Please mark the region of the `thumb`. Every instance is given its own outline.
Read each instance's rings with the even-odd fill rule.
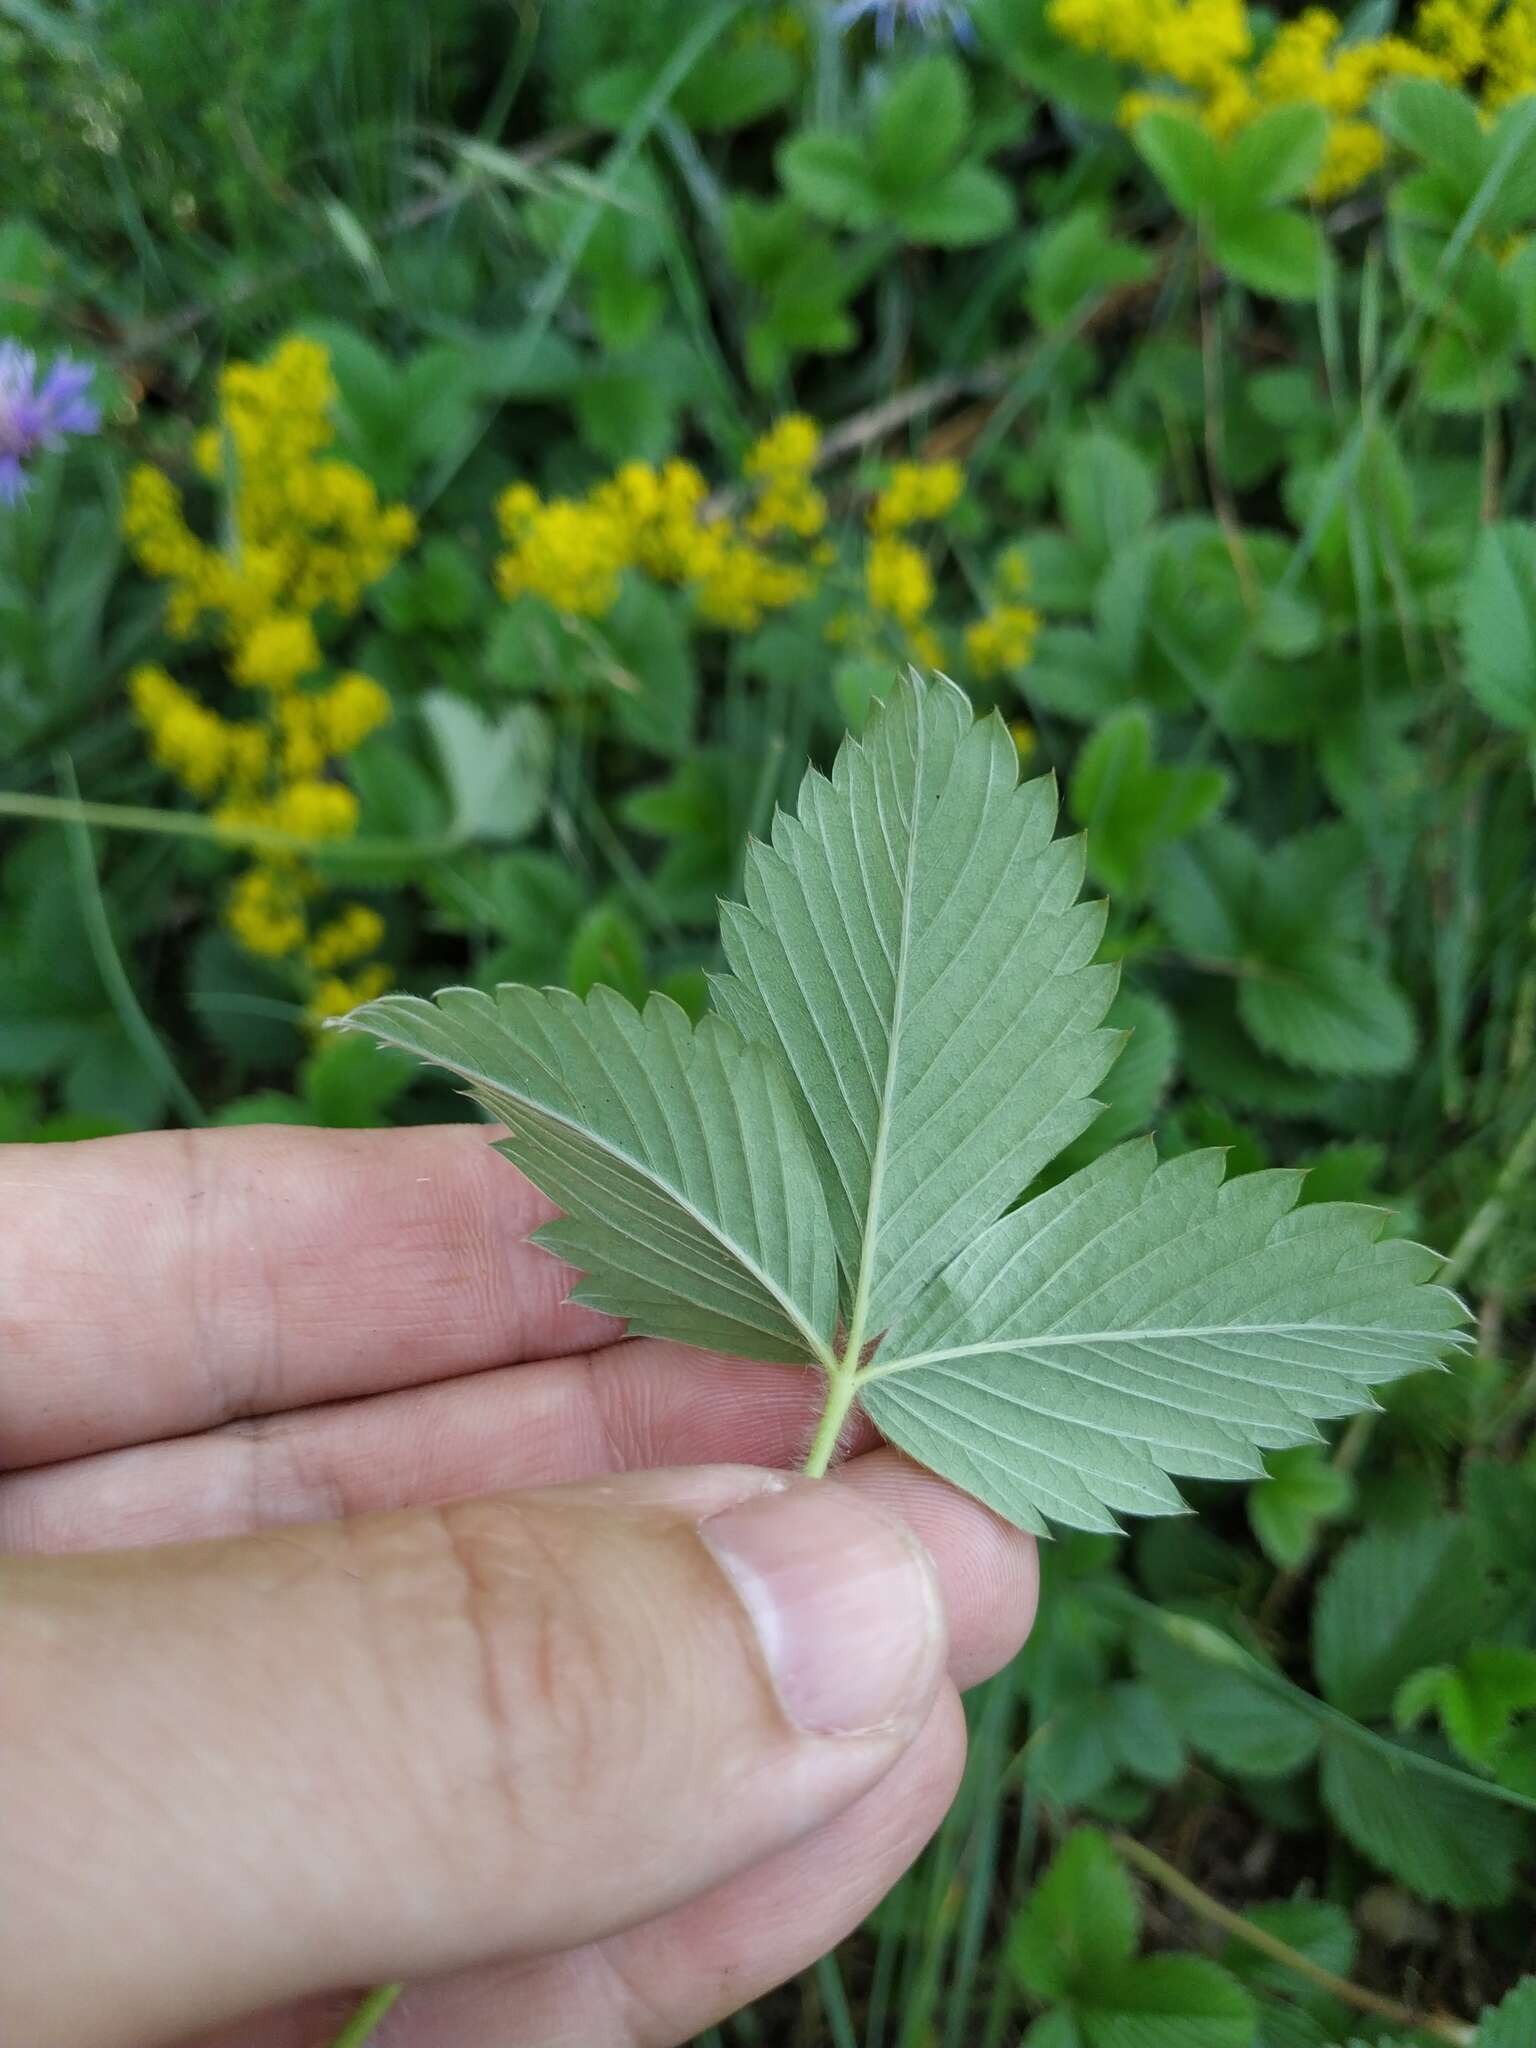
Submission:
[[[222,1542],[90,1557],[9,1561],[0,1570],[0,2008],[5,2036],[41,2048],[102,2048],[174,2037],[311,1991],[569,1947],[666,1910],[819,1826],[881,1777],[923,1723],[941,1680],[945,1637],[933,1567],[914,1536],[855,1490],[741,1467],[658,1473]]]

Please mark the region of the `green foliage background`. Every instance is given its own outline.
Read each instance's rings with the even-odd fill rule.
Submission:
[[[1399,83],[1378,109],[1394,149],[1380,181],[1326,210],[1304,199],[1321,136],[1308,108],[1290,109],[1233,163],[1174,113],[1117,130],[1107,66],[1054,44],[1036,0],[986,0],[969,46],[839,28],[819,4],[322,0],[0,3],[0,332],[100,363],[105,435],[41,466],[26,506],[0,518],[0,1136],[33,1142],[189,1120],[356,1124],[462,1115],[456,1099],[355,1039],[315,1042],[287,988],[219,928],[228,858],[148,759],[123,691],[135,661],[168,658],[157,593],[125,564],[117,534],[122,476],[136,458],[183,468],[219,367],[300,325],[332,346],[346,456],[419,512],[423,544],[371,597],[352,654],[391,688],[397,718],[355,764],[365,836],[394,850],[350,861],[406,987],[511,978],[698,998],[746,840],[895,673],[896,653],[829,644],[825,604],[729,637],[702,632],[683,595],[635,591],[589,636],[494,597],[492,498],[515,478],[578,493],[622,462],[684,452],[727,487],[751,438],[791,408],[823,423],[834,534],[851,551],[888,463],[913,454],[961,459],[967,488],[929,550],[941,623],[977,616],[1022,548],[1042,626],[1033,659],[985,686],[1061,783],[1111,912],[1129,1046],[1104,1090],[1108,1108],[1053,1176],[1156,1121],[1166,1151],[1225,1144],[1233,1170],[1306,1164],[1306,1199],[1375,1199],[1450,1258],[1480,1317],[1478,1353],[1239,1489],[1194,1488],[1195,1516],[1049,1546],[1041,1624],[1020,1662],[973,1700],[973,1767],[925,1863],[835,1958],[709,2038],[720,2043],[1176,2048],[1459,2039],[1517,2048],[1536,2040],[1530,1930],[1536,1785],[1536,1459],[1531,1450],[1536,1130],[1532,781],[1536,726],[1535,101],[1484,128],[1449,87]],[[487,735],[529,732],[510,779],[475,776]]]

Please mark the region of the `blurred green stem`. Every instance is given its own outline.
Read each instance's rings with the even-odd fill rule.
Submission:
[[[1475,2040],[1476,2028],[1449,2018],[1418,2013],[1392,1999],[1339,1977],[1242,1915],[1225,1906],[1147,1846],[1127,1834],[1116,1832],[1109,1837],[1122,1858],[1208,1923],[1306,1979],[1341,2002],[1359,2010],[1465,2048]]]
[[[1503,1221],[1511,1199],[1536,1166],[1536,1114],[1532,1114],[1511,1148],[1490,1192],[1469,1220],[1451,1249],[1440,1277],[1442,1285],[1452,1286],[1471,1269],[1494,1233]]]
[[[403,1985],[397,1982],[378,1987],[365,1995],[340,2032],[332,2039],[331,2048],[364,2048],[379,2023],[394,2005],[403,1990]]]
[[[197,813],[0,790],[0,815],[29,819],[39,822],[217,841],[233,849],[243,848],[260,852],[303,853],[321,865],[353,859],[436,859],[455,852],[462,842],[457,834],[441,834],[426,838],[370,837],[323,841],[264,827],[228,825]]]
[[[77,814],[67,826],[69,849],[88,942],[106,995],[125,1036],[147,1068],[158,1077],[185,1124],[200,1128],[206,1121],[200,1104],[183,1078],[140,1002],[118,950],[103,895],[87,824]],[[65,755],[58,763],[59,777],[71,794],[67,800],[80,809],[73,765]]]

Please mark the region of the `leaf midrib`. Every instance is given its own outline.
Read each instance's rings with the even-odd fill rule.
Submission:
[[[880,1232],[880,1208],[887,1162],[904,1016],[906,987],[910,958],[912,919],[911,915],[917,842],[915,811],[924,777],[927,731],[919,721],[914,756],[910,815],[907,821],[906,861],[901,888],[901,917],[892,991],[892,1012],[884,1080],[872,1154],[858,1277],[850,1318],[847,1356],[856,1366],[863,1347]],[[876,801],[879,805],[879,779],[875,779]]]
[[[1358,1338],[1369,1335],[1407,1341],[1458,1342],[1456,1332],[1397,1329],[1385,1331],[1370,1324],[1289,1322],[1262,1324],[1236,1323],[1061,1333],[987,1341],[913,1355],[897,1360],[871,1365],[860,1374],[861,1380],[870,1381],[927,1366],[989,1354],[1053,1350],[1065,1347],[1223,1337],[1259,1337],[1306,1334],[1335,1334]]]

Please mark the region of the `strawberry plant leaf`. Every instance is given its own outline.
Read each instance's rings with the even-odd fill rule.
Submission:
[[[1181,1502],[1170,1476],[1255,1479],[1264,1471],[1256,1452],[1309,1441],[1315,1417],[1344,1415],[1367,1401],[1366,1384],[1415,1370],[1435,1360],[1462,1320],[1459,1303],[1442,1290],[1421,1287],[1438,1262],[1418,1245],[1380,1241],[1381,1212],[1350,1205],[1295,1206],[1300,1176],[1283,1170],[1250,1174],[1223,1186],[1221,1154],[1196,1151],[1158,1167],[1150,1141],[1128,1143],[1003,1218],[960,1254],[889,1337],[869,1370],[863,1402],[890,1439],[1027,1528],[1046,1518],[1084,1528],[1115,1529],[1115,1512],[1176,1512]]]
[[[815,1169],[777,1065],[716,1017],[695,1032],[682,1009],[657,995],[639,1012],[602,985],[584,1003],[568,993],[507,986],[492,996],[468,989],[447,989],[432,1003],[410,996],[385,996],[352,1014],[378,1040],[448,1068],[507,1130],[499,1149],[567,1212],[537,1233],[536,1241],[585,1271],[572,1299],[627,1317],[636,1331],[760,1359],[804,1361],[818,1356],[819,1336],[834,1325],[836,1280],[831,1237]]]
[[[1259,1453],[1313,1441],[1316,1422],[1367,1406],[1370,1385],[1425,1367],[1462,1340],[1462,1305],[1433,1285],[1436,1257],[1404,1239],[1381,1240],[1382,1212],[1341,1202],[1296,1206],[1300,1175],[1260,1171],[1223,1186],[1220,1155],[1195,1151],[1159,1167],[1150,1140],[1120,1145],[1012,1210],[1008,1207],[1088,1125],[1119,1035],[1103,1026],[1115,970],[1096,961],[1103,907],[1080,903],[1082,842],[1054,840],[1055,792],[1047,780],[1018,787],[1016,748],[998,718],[977,722],[954,685],[907,675],[872,712],[865,734],[802,784],[798,809],[746,858],[745,901],[722,913],[727,965],[699,1027],[661,996],[637,1011],[601,985],[587,999],[518,987],[379,999],[345,1021],[452,1071],[508,1130],[499,1147],[565,1211],[537,1240],[585,1273],[575,1295],[650,1334],[763,1359],[820,1364],[830,1384],[808,1471],[824,1470],[856,1400],[892,1441],[1024,1527],[1114,1528],[1116,1514],[1177,1511],[1176,1477],[1259,1477]]]
[[[844,744],[829,779],[812,770],[801,786],[797,817],[777,820],[771,846],[754,846],[745,867],[745,904],[724,907],[721,930],[731,974],[716,985],[716,1003],[746,1037],[778,1046],[795,1083],[825,1184],[849,1294],[848,1321],[861,1342],[887,1328],[941,1270],[1094,1116],[1091,1093],[1117,1051],[1116,1035],[1098,1028],[1115,988],[1114,969],[1092,964],[1103,926],[1102,907],[1077,903],[1084,865],[1081,841],[1054,841],[1055,792],[1045,779],[1017,787],[1017,750],[999,719],[973,724],[965,697],[948,682],[926,687],[908,679],[872,718],[864,742]]]
[[[1475,1787],[1413,1769],[1414,1752],[1404,1743],[1401,1761],[1342,1730],[1323,1741],[1319,1786],[1325,1807],[1340,1831],[1369,1861],[1427,1899],[1463,1908],[1496,1905],[1511,1896],[1518,1863],[1530,1848],[1531,1826],[1522,1815],[1487,1799]]]

